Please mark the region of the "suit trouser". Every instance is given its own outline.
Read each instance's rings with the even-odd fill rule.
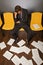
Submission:
[[[30,29],[28,25],[21,23],[20,24],[16,24],[14,29],[11,31],[10,30],[10,34],[14,36],[15,40],[17,38],[18,34],[20,28],[24,28],[24,29],[27,33],[27,37],[28,41],[32,39],[31,38],[35,35],[35,32]]]

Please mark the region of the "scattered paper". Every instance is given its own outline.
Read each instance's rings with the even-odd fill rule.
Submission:
[[[40,41],[38,41],[38,48],[43,54],[43,43]]]
[[[35,56],[39,56],[39,53],[37,49],[32,49],[32,56],[37,57]]]
[[[15,39],[10,38],[10,39],[7,43],[8,45],[12,45],[14,43]]]
[[[2,55],[7,59],[10,60],[13,55],[11,52],[7,51]]]
[[[29,54],[30,50],[31,51],[28,47],[24,46],[23,46],[19,48],[20,52],[25,52],[23,53]]]
[[[35,61],[37,65],[41,65],[43,62],[39,57],[32,57],[34,61]]]
[[[32,60],[27,60],[23,55],[20,60],[21,64],[24,65],[33,65]]]
[[[37,24],[33,24],[34,28],[37,29],[41,27]]]
[[[43,54],[43,43],[39,41],[37,42],[34,41],[30,44],[32,45],[39,49]]]
[[[18,42],[17,45],[21,47],[22,46],[26,43],[24,40],[22,40]]]
[[[15,65],[21,65],[19,64],[26,65],[33,65],[32,60],[30,60],[26,59],[23,55],[20,59],[19,57],[15,55],[11,60]]]
[[[20,63],[20,58],[19,57],[15,55],[11,60],[15,65],[19,65]]]
[[[35,61],[37,65],[41,65],[43,62],[43,61],[40,57],[37,49],[32,49],[32,57],[34,61]]]
[[[6,48],[6,46],[4,42],[1,42],[0,44],[0,48],[1,50],[5,48]]]
[[[29,65],[33,65],[33,64],[32,60],[28,60]]]
[[[41,41],[39,41],[37,42],[43,46],[43,42]]]
[[[12,46],[11,47],[9,51],[17,53],[19,53],[18,47]]]
[[[9,51],[13,52],[18,53],[18,54],[23,52],[27,54],[30,52],[30,49],[27,47],[26,46],[20,47],[11,46],[10,50]]]
[[[37,47],[38,43],[35,41],[34,41],[30,44],[38,48],[38,45]]]

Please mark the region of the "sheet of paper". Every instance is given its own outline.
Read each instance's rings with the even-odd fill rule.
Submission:
[[[39,53],[37,49],[32,49],[32,56],[37,57],[35,56],[39,56]]]
[[[43,43],[39,41],[37,42],[34,41],[30,44],[37,48],[43,53]]]
[[[14,43],[15,39],[10,38],[10,39],[7,43],[8,45],[12,45]]]
[[[24,51],[20,48],[22,47],[18,47],[12,46],[11,47],[9,51],[14,52],[18,54],[23,52]]]
[[[15,65],[20,65],[18,64],[27,65],[33,65],[32,60],[30,60],[26,59],[23,55],[20,59],[19,57],[15,55],[11,60]]]
[[[26,43],[24,40],[22,40],[18,42],[17,45],[21,47],[22,46]]]
[[[34,61],[35,61],[37,65],[41,65],[43,62],[41,58],[39,57],[32,57]]]
[[[41,41],[39,41],[37,42],[43,46],[43,42]]]
[[[23,55],[20,60],[21,64],[24,65],[33,65],[32,60],[30,60],[26,59]]]
[[[30,50],[31,51],[28,47],[24,46],[18,49],[22,52],[23,52],[27,54],[29,54]]]
[[[30,50],[29,48],[25,46],[21,47],[18,47],[12,46],[9,51],[13,52],[18,53],[18,54],[23,52],[27,54],[31,51]]]
[[[1,50],[5,48],[6,48],[6,46],[4,42],[1,42],[0,44],[0,48]]]
[[[30,44],[32,45],[37,48],[38,48],[38,42],[34,41]]]
[[[28,60],[29,65],[33,65],[33,64],[32,60]]]
[[[17,53],[19,53],[19,50],[18,49],[20,48],[13,46],[12,45],[9,51]]]
[[[35,61],[37,65],[41,65],[43,62],[43,61],[40,57],[37,49],[32,49],[32,57],[34,61]]]
[[[33,26],[36,30],[37,29],[41,27],[37,24],[33,24]]]
[[[11,60],[15,65],[19,65],[20,63],[20,58],[19,57],[15,55]]]
[[[43,43],[42,43],[38,41],[38,48],[43,54]]]
[[[10,60],[13,55],[11,52],[7,51],[2,55],[7,59]]]
[[[29,54],[30,50],[31,51],[28,47],[24,46],[18,48],[19,52],[20,53],[25,52],[23,53]]]

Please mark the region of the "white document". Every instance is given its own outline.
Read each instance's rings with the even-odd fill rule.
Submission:
[[[38,42],[34,41],[30,44],[32,45],[37,48],[38,48]]]
[[[28,54],[29,54],[30,50],[31,51],[28,47],[24,46],[19,48],[20,51],[25,53]]]
[[[37,65],[41,65],[43,62],[41,58],[37,57],[32,57],[34,61],[35,61]]]
[[[43,61],[40,57],[37,49],[32,49],[32,57],[34,61],[35,61],[37,65],[41,65],[43,62]]]
[[[15,65],[19,65],[20,63],[20,58],[19,57],[15,55],[11,60]]]
[[[22,47],[18,47],[12,46],[11,47],[9,51],[14,52],[18,54],[23,52],[24,51],[20,48]]]
[[[43,54],[43,43],[39,41],[37,42],[34,41],[30,44],[32,45],[39,49]]]
[[[31,51],[30,50],[29,48],[25,46],[21,47],[18,47],[12,46],[9,51],[13,52],[18,53],[18,54],[23,52],[27,54]]]
[[[1,50],[5,48],[6,48],[6,46],[4,42],[1,42],[0,44],[0,48]]]
[[[7,51],[2,55],[7,59],[10,60],[13,55],[11,52]]]
[[[39,41],[38,42],[38,48],[43,54],[43,42]]]
[[[26,59],[23,55],[20,60],[21,64],[24,65],[33,65],[32,60],[30,60]]]
[[[17,53],[19,53],[19,50],[18,49],[20,48],[13,46],[12,45],[9,51]]]
[[[14,43],[15,39],[10,38],[11,39],[7,42],[8,46],[9,44],[10,46]]]
[[[41,41],[39,41],[37,42],[43,46],[43,42]]]
[[[26,65],[33,65],[32,60],[30,60],[26,59],[23,55],[20,59],[19,57],[15,55],[11,60],[15,65],[21,65],[19,64]]]
[[[28,60],[29,65],[33,65],[33,64],[32,60]]]
[[[22,46],[26,43],[24,40],[22,40],[18,42],[17,45],[21,47]]]
[[[37,49],[32,49],[32,56],[36,57],[37,56],[38,58],[39,54],[39,53]]]
[[[33,26],[36,30],[37,29],[41,27],[37,24],[33,24]]]

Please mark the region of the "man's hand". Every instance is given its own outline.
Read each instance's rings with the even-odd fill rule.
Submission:
[[[14,12],[15,17],[16,19],[17,13],[17,12]]]
[[[21,22],[19,21],[16,22],[17,24]]]

